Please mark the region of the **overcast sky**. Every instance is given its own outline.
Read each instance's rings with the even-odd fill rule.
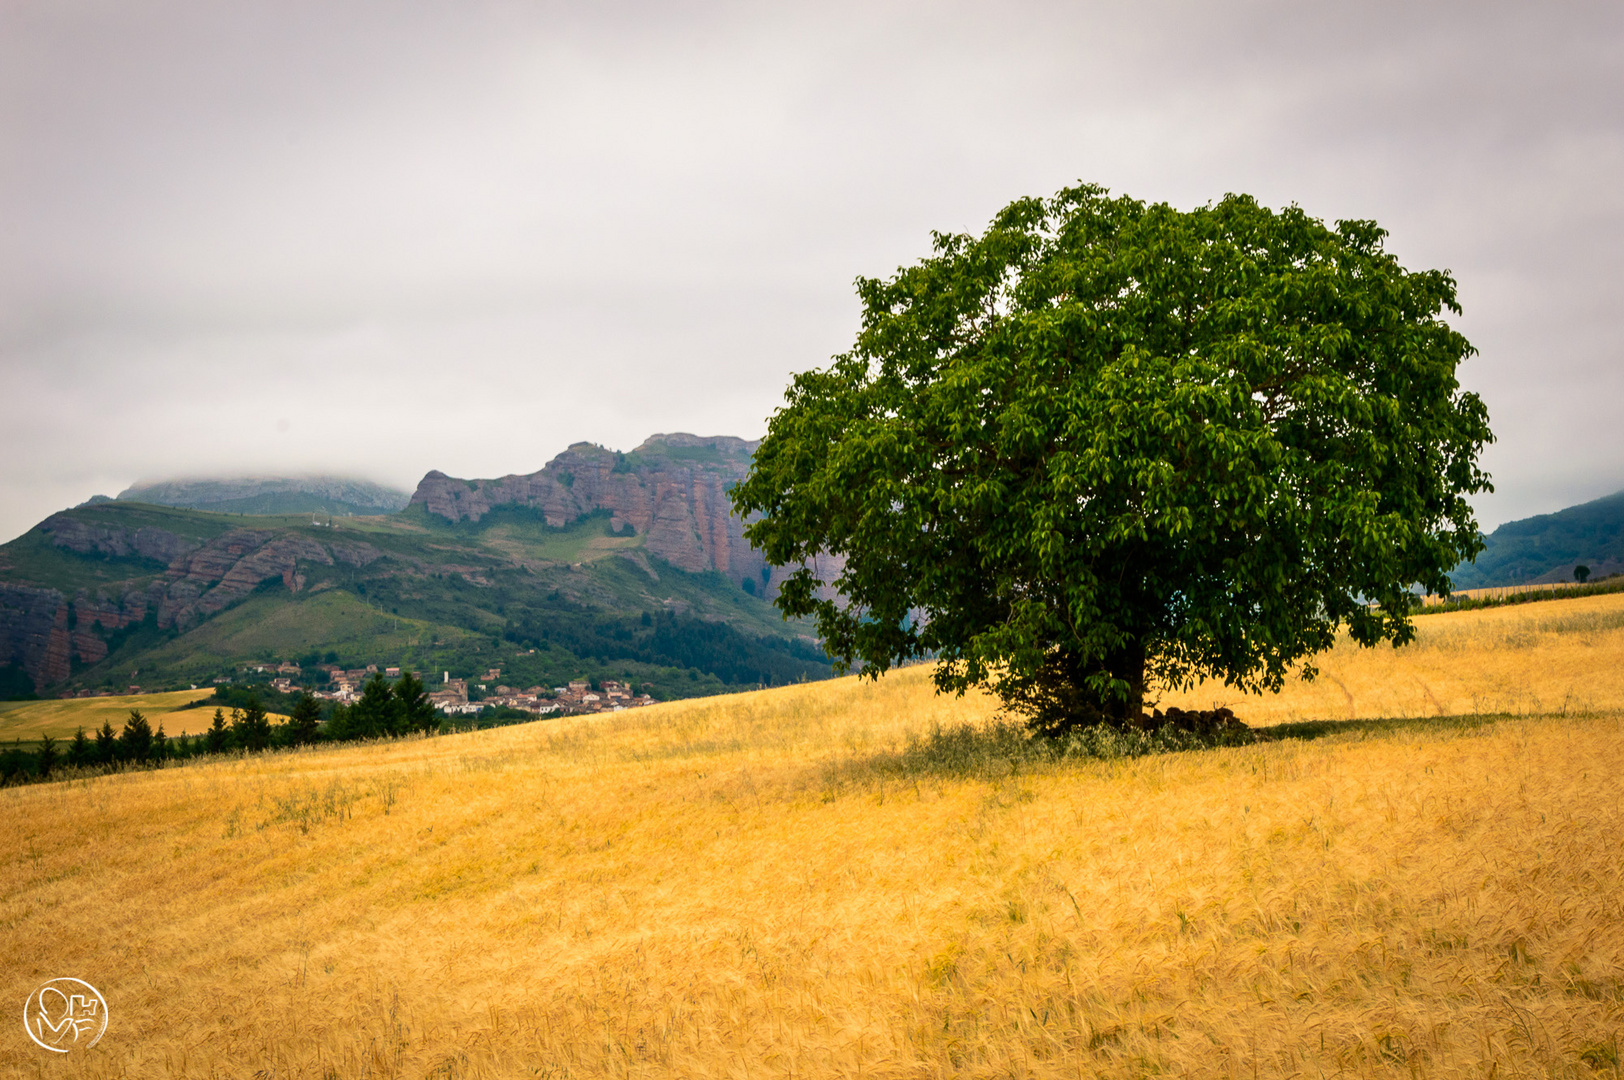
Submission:
[[[1375,218],[1405,266],[1452,270],[1466,314],[1457,323],[1481,352],[1460,374],[1486,400],[1499,441],[1485,457],[1499,491],[1478,503],[1484,528],[1624,488],[1624,5],[1541,3],[762,4],[241,2],[4,0],[0,31],[0,540],[19,534],[53,511],[144,478],[317,471],[364,476],[410,489],[429,468],[469,477],[532,471],[579,439],[627,450],[655,431],[760,436],[792,373],[823,365],[854,338],[858,308],[850,283],[929,254],[929,230],[980,230],[1004,203],[1082,180],[1185,209],[1237,191],[1324,218]]]

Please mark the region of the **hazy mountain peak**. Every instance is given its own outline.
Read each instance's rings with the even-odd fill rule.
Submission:
[[[196,477],[137,483],[119,494],[116,499],[219,512],[260,515],[317,512],[360,515],[392,513],[404,508],[411,497],[407,492],[357,478],[328,476],[296,477]]]

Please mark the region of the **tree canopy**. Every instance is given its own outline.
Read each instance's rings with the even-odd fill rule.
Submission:
[[[1458,385],[1456,367],[1475,350],[1443,318],[1460,311],[1448,272],[1405,270],[1382,246],[1386,233],[1370,220],[1324,224],[1295,207],[1274,212],[1241,195],[1186,212],[1081,186],[1006,206],[982,236],[934,234],[934,254],[884,280],[859,278],[862,324],[854,347],[826,369],[797,375],[732,500],[738,512],[760,514],[745,531],[773,565],[794,566],[775,602],[789,616],[813,616],[831,656],[872,676],[907,658],[935,656],[940,690],[988,686],[1041,730],[1138,718],[1147,692],[1214,676],[1246,692],[1279,688],[1289,669],[1329,646],[1341,625],[1362,645],[1410,640],[1410,588],[1449,593],[1448,570],[1482,548],[1467,496],[1491,488],[1476,459],[1492,437],[1483,403]]]

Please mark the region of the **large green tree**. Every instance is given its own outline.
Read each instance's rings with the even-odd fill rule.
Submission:
[[[1213,675],[1245,691],[1278,689],[1290,668],[1330,645],[1341,625],[1362,645],[1410,640],[1410,587],[1449,592],[1448,570],[1482,548],[1467,496],[1491,488],[1476,459],[1491,435],[1483,403],[1459,388],[1455,369],[1474,350],[1443,318],[1460,310],[1449,273],[1405,270],[1383,247],[1385,232],[1368,220],[1326,225],[1294,207],[1276,213],[1241,195],[1186,212],[1081,186],[1007,206],[982,236],[935,234],[933,255],[885,280],[858,279],[863,316],[855,346],[826,369],[797,375],[733,501],[738,512],[760,514],[745,532],[774,565],[794,566],[775,602],[789,616],[813,616],[833,658],[874,675],[907,658],[934,655],[940,690],[988,686],[1042,731],[1139,719],[1148,693]]]

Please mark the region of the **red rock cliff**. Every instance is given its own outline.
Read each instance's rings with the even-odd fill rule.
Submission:
[[[765,563],[743,537],[744,521],[732,514],[726,491],[747,474],[757,442],[731,437],[702,437],[679,433],[653,436],[625,455],[588,443],[576,443],[537,472],[488,480],[460,480],[436,471],[425,475],[410,502],[450,521],[476,521],[500,505],[526,506],[541,511],[548,524],[560,528],[586,515],[607,509],[614,528],[629,526],[646,539],[646,550],[681,569],[693,572],[716,570],[735,578],[760,575]]]

